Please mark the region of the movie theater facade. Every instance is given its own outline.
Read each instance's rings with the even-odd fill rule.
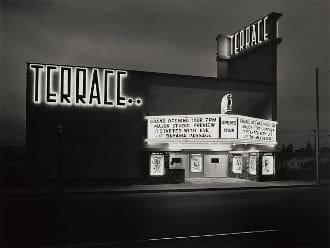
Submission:
[[[172,183],[181,182],[188,177],[236,177],[259,181],[273,179],[276,174],[277,82],[277,45],[282,41],[278,38],[277,23],[281,14],[272,13],[230,35],[218,35],[217,40],[217,78],[181,75],[107,68],[36,63],[27,63],[27,123],[27,169],[26,177],[55,177],[60,167],[62,178],[105,178],[109,180],[139,183]]]

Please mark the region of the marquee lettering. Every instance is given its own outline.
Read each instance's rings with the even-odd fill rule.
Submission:
[[[267,24],[268,16],[266,16],[256,22],[229,36],[231,46],[230,55],[236,55],[244,51],[245,50],[265,42],[268,40],[268,35]]]

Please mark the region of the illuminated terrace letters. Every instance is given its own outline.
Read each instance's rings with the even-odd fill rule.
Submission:
[[[30,64],[29,69],[31,74],[33,102],[36,104],[42,103],[51,104],[84,106],[111,107],[124,108],[130,105],[142,106],[142,99],[138,97],[134,98],[125,95],[123,90],[124,88],[125,79],[127,76],[127,71],[107,69],[92,68],[36,64]]]
[[[253,47],[267,41],[268,39],[268,35],[267,24],[268,16],[265,17],[252,24],[229,36],[230,40],[230,45],[231,49],[230,51],[230,55],[235,55],[240,53],[245,50]]]

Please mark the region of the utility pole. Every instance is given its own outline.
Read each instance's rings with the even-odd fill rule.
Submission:
[[[62,191],[62,173],[61,156],[61,137],[63,133],[63,128],[59,123],[56,127],[57,135],[57,162],[56,179],[56,190],[58,191]]]
[[[319,81],[318,83],[319,77],[319,68],[315,68],[315,74],[316,92],[316,145],[315,155],[316,163],[316,183],[318,186],[319,182],[319,130],[320,132],[319,127]]]

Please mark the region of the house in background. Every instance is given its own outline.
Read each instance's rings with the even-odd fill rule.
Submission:
[[[313,157],[307,156],[309,157],[294,157],[286,161],[286,164],[285,162],[286,168],[287,168],[291,170],[296,170],[307,169],[307,170],[312,168],[313,164],[315,164],[315,160]]]
[[[320,163],[326,165],[330,165],[330,148],[328,147],[324,147],[320,149],[319,154]]]

